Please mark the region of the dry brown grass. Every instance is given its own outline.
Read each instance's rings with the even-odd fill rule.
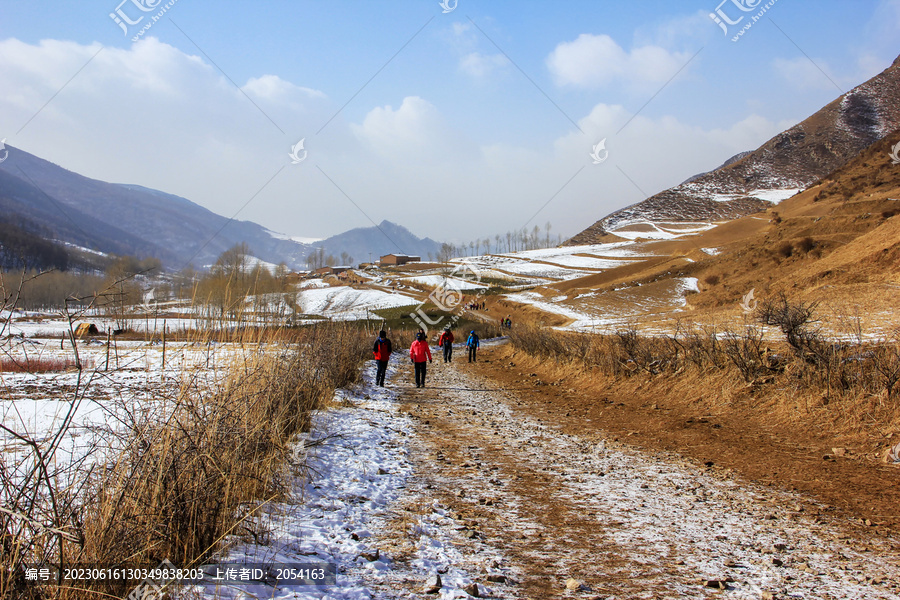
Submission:
[[[10,515],[0,515],[0,534],[5,549],[0,562],[0,597],[97,598],[109,593],[119,598],[128,587],[92,582],[83,589],[37,588],[22,581],[22,564],[53,565],[155,566],[165,558],[184,569],[212,556],[230,535],[265,537],[251,517],[264,505],[283,494],[281,477],[294,435],[309,429],[312,412],[334,396],[334,389],[357,381],[360,361],[368,356],[369,339],[351,325],[325,324],[289,333],[250,331],[236,343],[233,358],[220,380],[211,381],[194,372],[184,372],[181,384],[162,399],[163,416],[132,411],[127,429],[109,428],[105,443],[121,450],[98,469],[85,470],[80,493],[69,499],[67,511],[47,511],[57,518],[49,528],[15,526],[22,521]],[[35,502],[55,502],[56,489],[48,482],[43,497],[35,497]]]
[[[77,362],[73,359],[67,358],[29,357],[18,359],[8,357],[4,358],[0,358],[0,372],[21,373],[42,373],[63,371],[77,368]]]
[[[794,344],[766,342],[759,329],[749,323],[743,331],[722,331],[710,326],[679,325],[669,336],[642,336],[633,327],[610,335],[568,333],[526,325],[515,327],[509,335],[515,348],[533,357],[546,370],[553,364],[561,377],[581,372],[581,385],[606,393],[651,395],[661,403],[676,405],[699,401],[709,410],[746,410],[774,423],[828,428],[838,434],[877,438],[900,424],[900,339],[879,342],[829,343],[817,335],[810,320],[790,331]]]

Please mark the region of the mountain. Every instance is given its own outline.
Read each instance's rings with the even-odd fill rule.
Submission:
[[[0,210],[4,221],[14,218],[39,224],[43,230],[50,231],[56,240],[100,252],[160,258],[167,267],[177,269],[192,263],[197,266],[211,264],[225,250],[240,242],[246,242],[257,258],[273,263],[284,262],[295,268],[303,266],[312,247],[289,239],[280,239],[256,223],[228,219],[181,197],[139,186],[108,183],[82,176],[24,151],[8,146],[9,156],[0,166]]]
[[[388,253],[418,254],[425,258],[440,251],[440,243],[427,238],[421,239],[402,226],[386,221],[375,227],[353,229],[313,244],[299,242],[287,236],[272,232],[253,222],[228,219],[179,196],[136,185],[108,183],[82,176],[24,151],[6,145],[9,155],[0,165],[0,257],[13,262],[24,248],[35,248],[56,266],[62,264],[56,254],[66,246],[83,248],[99,253],[159,258],[168,269],[179,269],[190,264],[200,266],[212,264],[221,253],[238,243],[246,242],[255,258],[274,264],[285,263],[292,269],[306,269],[308,256],[318,248],[339,259],[344,251],[358,263]],[[28,235],[50,241],[51,245],[25,245],[24,240]],[[4,248],[14,239],[14,248]]]
[[[330,254],[340,258],[343,252],[353,257],[353,262],[364,262],[377,260],[380,256],[391,253],[398,253],[421,256],[425,260],[438,254],[441,244],[429,238],[419,238],[400,225],[385,220],[376,226],[353,229],[313,244],[324,249],[326,255]]]
[[[835,100],[801,123],[776,136],[757,149],[713,171],[690,178],[685,182],[631,206],[608,215],[565,243],[571,245],[594,243],[617,230],[638,230],[654,222],[705,222],[729,220],[763,210],[813,184],[845,164],[866,148],[900,126],[900,56],[888,69]]]

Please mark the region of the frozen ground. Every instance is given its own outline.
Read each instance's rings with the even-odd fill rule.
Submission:
[[[466,291],[470,290],[487,289],[486,285],[477,283],[474,274],[472,280],[462,279],[440,275],[420,275],[411,277],[404,277],[402,281],[409,281],[430,286],[441,286],[447,290],[453,290]]]
[[[558,329],[578,331],[605,332],[612,332],[644,316],[651,315],[655,316],[675,310],[686,305],[686,293],[698,290],[698,279],[690,277],[668,279],[648,286],[649,290],[640,286],[627,287],[605,292],[588,292],[570,299],[565,296],[548,298],[536,292],[527,291],[506,295],[507,299],[519,303],[533,306],[541,311],[562,316],[571,321]]]
[[[341,405],[319,416],[312,438],[334,435],[308,458],[313,481],[296,478],[296,500],[272,507],[265,517],[274,533],[266,546],[244,545],[233,548],[226,559],[281,562],[330,561],[338,567],[338,586],[277,589],[265,587],[218,590],[223,598],[369,599],[423,598],[426,580],[439,573],[443,583],[434,598],[469,598],[463,588],[475,585],[481,598],[694,598],[759,599],[765,591],[777,597],[816,600],[898,598],[900,574],[896,542],[858,539],[837,520],[823,515],[809,498],[739,481],[669,454],[638,451],[593,434],[582,437],[561,432],[547,416],[524,412],[515,390],[500,390],[468,373],[459,360],[451,365],[433,365],[425,390],[411,389],[406,362],[392,376],[389,390],[374,390],[368,384],[341,396]],[[569,578],[582,583],[585,593],[566,592]]]

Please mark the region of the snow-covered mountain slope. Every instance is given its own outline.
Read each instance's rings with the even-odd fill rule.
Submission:
[[[758,149],[713,171],[689,179],[683,183],[605,217],[568,241],[570,245],[598,243],[606,234],[632,230],[633,226],[662,221],[709,223],[734,219],[769,208],[772,204],[808,187],[848,162],[863,150],[900,126],[900,57],[888,69],[838,98],[804,121],[771,139]]]

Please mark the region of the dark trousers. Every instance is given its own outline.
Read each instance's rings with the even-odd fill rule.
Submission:
[[[385,378],[388,361],[386,360],[376,360],[376,364],[377,368],[376,373],[376,384],[383,387],[384,385]]]
[[[469,362],[476,362],[476,357],[477,347],[475,346],[470,346],[468,349],[468,356]]]
[[[451,362],[452,358],[452,352],[453,348],[451,343],[445,343],[443,350],[443,354],[444,362]]]
[[[415,372],[415,379],[417,387],[424,387],[425,383],[426,373],[426,368],[427,362],[423,361],[423,362],[414,362]]]

